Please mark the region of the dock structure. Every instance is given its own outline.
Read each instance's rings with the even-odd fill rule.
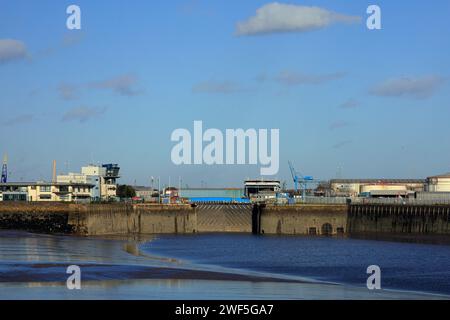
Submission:
[[[4,202],[0,204],[0,229],[18,229],[48,232],[58,231],[82,235],[135,234],[178,234],[222,232],[285,235],[357,236],[392,236],[397,235],[415,237],[430,237],[437,236],[450,238],[450,205],[412,205],[390,204],[313,204],[279,205],[225,203],[216,204],[212,203],[196,205],[120,204],[99,204]]]

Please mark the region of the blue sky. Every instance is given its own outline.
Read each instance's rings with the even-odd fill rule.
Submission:
[[[118,162],[122,169],[122,182],[148,184],[151,176],[160,176],[164,184],[181,176],[185,185],[199,186],[203,180],[210,186],[240,186],[245,178],[259,177],[259,166],[174,166],[170,159],[172,131],[178,128],[192,129],[194,120],[202,120],[206,128],[280,128],[280,170],[277,178],[291,182],[287,161],[291,160],[302,173],[322,179],[335,178],[339,171],[341,177],[419,178],[450,171],[450,95],[449,86],[450,64],[449,19],[450,1],[424,1],[295,1],[275,3],[268,1],[80,1],[0,1],[0,153],[8,153],[11,180],[50,179],[51,160],[57,160],[58,172],[79,170],[80,166],[92,162]],[[305,28],[304,8],[312,6],[341,15],[343,19]],[[378,4],[382,11],[382,30],[367,30],[366,25],[366,8],[371,4]],[[71,4],[79,5],[82,13],[82,30],[66,29],[66,7]],[[251,22],[259,14],[278,15],[286,25],[282,28],[270,19],[257,24]]]

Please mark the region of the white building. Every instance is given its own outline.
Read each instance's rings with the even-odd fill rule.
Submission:
[[[92,200],[102,200],[107,201],[116,198],[117,194],[117,186],[116,181],[119,177],[119,172],[120,168],[115,164],[109,164],[105,165],[89,165],[81,168],[81,173],[70,173],[66,175],[57,175],[57,182],[62,183],[87,183],[93,185],[91,192],[91,196]]]
[[[427,178],[427,191],[430,192],[450,192],[450,173],[446,173],[448,174],[439,175]]]
[[[424,191],[425,180],[419,179],[334,179],[330,181],[333,194],[339,196],[348,196],[355,197],[364,194],[372,194],[380,197],[387,196],[385,197],[407,196],[416,192]]]
[[[281,191],[281,184],[279,180],[247,180],[244,184],[244,193],[247,198],[257,197],[259,195],[264,198],[275,198],[277,193]]]
[[[18,201],[41,202],[87,202],[91,200],[91,189],[94,186],[88,183],[77,182],[69,183],[47,182],[9,182],[7,183],[0,183],[0,201]]]

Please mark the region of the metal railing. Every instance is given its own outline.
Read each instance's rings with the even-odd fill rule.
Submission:
[[[318,197],[308,196],[304,198],[295,198],[294,200],[294,204],[325,204],[334,205],[332,204],[338,205],[347,204],[349,200],[345,197]]]
[[[382,198],[384,199],[376,198],[351,198],[351,204],[377,204],[384,205],[382,204],[389,205],[450,205],[450,199],[423,199],[407,198],[403,199],[397,198]]]
[[[404,198],[405,199],[397,198],[380,198],[340,197],[315,197],[310,196],[303,198],[297,198],[290,204],[316,204],[331,205],[354,204],[368,204],[391,205],[450,205],[450,198],[434,199],[426,199]]]

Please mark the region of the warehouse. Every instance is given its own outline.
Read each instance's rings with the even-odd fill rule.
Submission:
[[[337,196],[347,196],[354,197],[362,195],[368,195],[373,194],[379,197],[388,197],[409,196],[417,192],[424,191],[426,181],[422,179],[334,179],[330,181],[333,194]]]
[[[188,201],[197,203],[202,202],[245,202],[244,197],[244,190],[240,188],[187,188],[180,190],[180,197],[183,198],[188,199]]]
[[[450,192],[450,173],[434,176],[427,178],[427,191],[430,192]]]

